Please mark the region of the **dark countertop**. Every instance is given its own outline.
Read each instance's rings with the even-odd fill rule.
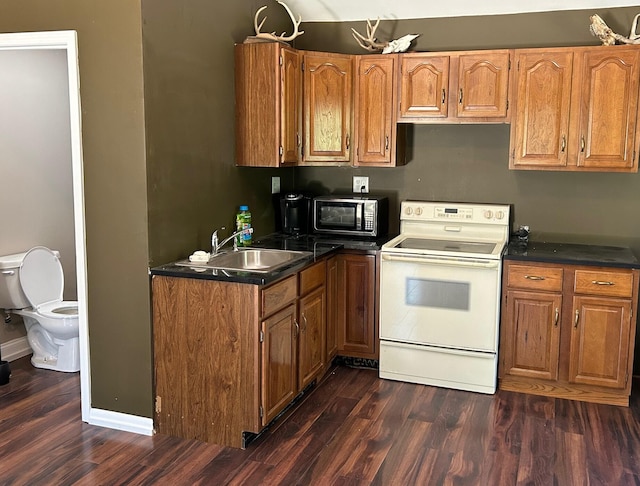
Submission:
[[[387,241],[393,236],[388,236],[375,239],[339,238],[311,235],[305,235],[297,237],[276,233],[257,238],[250,247],[304,251],[312,252],[309,257],[268,273],[221,270],[192,266],[177,265],[176,262],[169,263],[155,267],[150,270],[151,275],[156,275],[236,282],[260,285],[268,284],[299,271],[311,263],[339,250],[345,249],[366,252],[375,252]]]
[[[625,247],[553,242],[545,242],[529,241],[526,246],[517,241],[510,241],[503,259],[557,263],[629,268],[640,268],[640,263],[630,249]]]

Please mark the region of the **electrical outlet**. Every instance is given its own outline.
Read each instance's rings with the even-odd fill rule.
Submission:
[[[353,176],[353,193],[369,193],[369,176]]]
[[[280,178],[279,176],[275,176],[271,178],[271,193],[274,194],[280,193]]]

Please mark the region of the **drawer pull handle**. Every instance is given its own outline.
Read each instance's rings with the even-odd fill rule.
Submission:
[[[525,275],[525,279],[533,280],[536,281],[540,281],[545,280],[545,277],[541,276],[529,275]]]
[[[576,328],[578,327],[579,317],[579,309],[576,309],[575,311],[574,328]]]
[[[594,280],[593,279],[592,284],[604,286],[611,286],[615,285],[615,283],[610,281],[602,281]]]
[[[555,308],[554,325],[556,327],[558,326],[559,318],[559,309],[557,308]]]
[[[11,270],[6,270],[1,272],[2,275],[11,276],[15,274],[15,271]]]

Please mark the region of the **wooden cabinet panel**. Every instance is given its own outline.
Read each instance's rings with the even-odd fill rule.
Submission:
[[[449,56],[426,55],[420,54],[405,54],[400,56],[401,70],[399,110],[398,121],[412,121],[429,117],[442,118],[448,116],[449,62]]]
[[[349,356],[378,359],[378,345],[375,310],[375,275],[376,263],[374,255],[349,254],[339,254],[338,259],[338,276],[341,289],[338,302],[338,317],[339,321],[338,346],[339,354]]]
[[[638,99],[638,86],[640,74],[640,52],[637,48],[623,50],[615,49],[591,49],[584,51],[580,57],[581,79],[580,87],[578,93],[580,111],[576,133],[579,138],[573,146],[580,150],[577,155],[577,167],[604,169],[630,169],[637,166],[634,149],[636,130]]]
[[[558,376],[558,365],[560,337],[559,323],[562,304],[562,294],[524,291],[507,291],[506,298],[506,325],[502,347],[503,373],[512,375],[556,380]]]
[[[299,295],[305,295],[314,289],[322,285],[324,285],[326,277],[326,263],[325,260],[318,262],[309,267],[304,269],[300,272],[299,287]]]
[[[576,270],[575,275],[574,292],[582,294],[617,297],[631,297],[633,292],[633,275],[631,271]]]
[[[261,314],[263,317],[268,315],[283,307],[297,298],[297,276],[293,275],[267,288],[262,293],[262,310]]]
[[[507,280],[507,284],[509,288],[515,288],[535,290],[555,291],[559,292],[562,290],[563,276],[563,269],[559,267],[535,265],[537,266],[518,264],[509,264],[506,270]]]
[[[350,159],[352,94],[352,57],[347,55],[305,52],[304,59],[303,85],[304,89],[304,144],[303,163],[312,162],[327,162],[348,163]]]
[[[354,160],[354,165],[379,166],[396,166],[396,134],[397,126],[395,116],[395,72],[397,60],[397,55],[385,55],[383,56],[356,56],[356,63],[355,116],[356,140],[356,154]]]
[[[326,352],[325,324],[326,314],[325,290],[323,286],[299,300],[299,324],[300,328],[298,340],[299,359],[298,386],[301,390],[314,380],[324,369]]]
[[[620,389],[625,389],[628,379],[631,312],[631,301],[626,299],[598,298],[577,296],[574,300],[574,313],[571,340],[569,378],[570,382]]]
[[[332,256],[327,260],[326,275],[326,361],[329,365],[338,352],[338,295],[339,290],[338,283],[338,260],[337,256]]]
[[[255,43],[251,44],[236,44],[235,49],[236,148],[236,165],[256,167],[277,167],[295,164],[299,161],[301,148],[300,139],[302,119],[302,94],[300,54],[296,51],[278,43]]]
[[[510,165],[514,169],[521,165],[545,167],[565,167],[567,163],[569,128],[569,115],[573,60],[572,50],[549,52],[516,51],[515,61],[517,81],[514,118],[511,127],[511,143],[512,149]]]
[[[262,425],[266,425],[293,400],[298,391],[297,380],[297,341],[296,306],[293,304],[262,322],[262,330],[262,401],[263,412],[262,419]]]
[[[281,120],[280,127],[282,151],[280,165],[297,165],[301,159],[302,137],[302,84],[301,55],[298,51],[284,47],[281,47]]]
[[[451,92],[457,97],[455,115],[460,118],[506,118],[509,82],[510,51],[506,50],[499,51],[487,51],[470,54],[461,54],[455,58],[458,66],[457,76],[452,78],[457,84]]]

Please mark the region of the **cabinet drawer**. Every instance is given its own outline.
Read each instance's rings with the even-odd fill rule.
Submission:
[[[563,269],[558,267],[546,266],[514,265],[509,265],[507,283],[508,287],[516,288],[555,291],[562,291]]]
[[[273,285],[267,288],[262,291],[262,316],[264,317],[284,307],[289,303],[295,300],[297,296],[297,280],[296,275],[292,275],[284,280]]]
[[[314,289],[324,284],[325,282],[326,264],[324,260],[323,260],[300,272],[300,295],[302,296]]]
[[[602,271],[576,270],[575,274],[574,289],[575,293],[583,294],[609,296],[622,297],[631,297],[633,290],[633,276],[631,272],[613,271]]]

